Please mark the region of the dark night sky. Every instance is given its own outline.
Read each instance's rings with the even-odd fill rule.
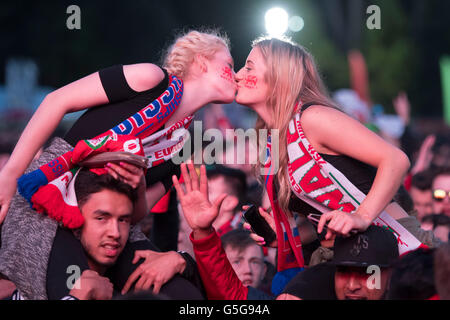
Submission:
[[[333,30],[325,13],[331,2],[346,7],[360,0],[224,0],[158,1],[154,0],[106,1],[12,1],[0,1],[0,83],[4,83],[4,66],[7,58],[20,56],[34,59],[40,67],[39,84],[57,87],[102,68],[118,63],[159,62],[162,50],[173,38],[177,31],[204,26],[221,28],[230,37],[236,70],[242,66],[249,51],[251,40],[264,33],[264,14],[267,9],[278,5],[283,7],[291,14],[306,14],[304,34],[293,39],[300,42],[305,38],[309,39],[305,45],[314,51],[325,36],[339,54],[339,41],[333,38]],[[445,17],[450,10],[450,0],[397,0],[407,18],[407,36],[420,60],[414,67],[414,71],[406,76],[415,78],[404,89],[410,91],[418,103],[423,104],[430,102],[432,113],[439,114],[441,99],[438,59],[442,54],[450,54],[450,20]],[[67,30],[66,25],[66,7],[76,3],[81,9],[81,30]],[[342,68],[343,60],[330,61],[329,57],[318,54],[318,65],[325,65],[325,73]],[[389,26],[395,25],[396,19],[383,7],[386,0],[361,0],[365,6],[373,2],[382,4],[382,21],[390,19]],[[320,29],[322,38],[315,34]],[[391,31],[384,29],[385,35]]]
[[[0,61],[2,65],[8,57],[15,55],[33,57],[48,74],[42,74],[41,81],[49,85],[55,86],[92,71],[116,63],[131,63],[147,61],[158,62],[162,50],[173,38],[177,31],[204,26],[209,27],[219,27],[227,33],[232,41],[232,52],[238,65],[243,63],[250,48],[251,40],[264,32],[263,17],[269,1],[211,1],[54,1],[54,5],[47,2],[12,2],[8,5],[2,2],[1,30],[2,34]],[[71,4],[77,4],[81,10],[81,30],[67,30],[66,25],[66,8]]]

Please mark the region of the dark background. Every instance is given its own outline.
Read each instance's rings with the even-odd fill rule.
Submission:
[[[442,97],[439,66],[439,57],[450,53],[450,0],[297,0],[287,1],[249,0],[224,0],[158,1],[154,0],[104,1],[0,1],[0,84],[4,84],[5,62],[10,57],[24,57],[34,59],[39,67],[39,85],[58,87],[97,70],[118,63],[159,62],[162,51],[174,38],[177,32],[200,27],[218,27],[229,35],[232,45],[232,54],[235,60],[236,71],[242,66],[249,51],[252,40],[265,32],[264,17],[266,10],[274,6],[281,6],[291,15],[301,15],[305,21],[305,28],[299,32],[286,34],[313,52],[329,90],[349,87],[347,55],[348,49],[357,48],[364,54],[369,70],[372,101],[383,105],[388,112],[392,110],[392,99],[401,89],[407,92],[411,101],[413,117],[442,117]],[[371,3],[381,7],[381,30],[368,30],[366,26],[366,9]],[[69,30],[66,26],[67,15],[66,10],[70,4],[77,4],[81,10],[81,30]]]

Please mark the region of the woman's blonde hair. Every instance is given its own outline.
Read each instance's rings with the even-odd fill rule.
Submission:
[[[177,37],[172,45],[166,51],[163,61],[163,66],[169,73],[181,78],[185,78],[189,73],[190,66],[193,64],[196,54],[200,54],[209,59],[213,57],[215,53],[224,47],[229,50],[229,40],[227,36],[216,30],[208,30],[206,31],[190,31]]]
[[[279,169],[274,180],[276,184],[279,206],[288,213],[288,205],[292,193],[287,173],[288,160],[286,135],[289,123],[296,111],[297,103],[305,104],[311,102],[324,106],[337,107],[329,96],[318,72],[313,57],[301,46],[288,39],[266,38],[258,38],[252,43],[252,47],[259,48],[266,63],[267,69],[264,79],[268,85],[269,89],[266,105],[272,112],[271,123],[265,123],[259,116],[256,125],[256,129],[279,129]],[[266,141],[259,141],[260,144],[265,145]]]

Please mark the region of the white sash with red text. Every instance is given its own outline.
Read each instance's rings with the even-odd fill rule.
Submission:
[[[354,212],[359,206],[361,202],[365,199],[366,195],[357,188],[338,170],[329,163],[324,160],[314,149],[307,139],[303,132],[300,121],[300,115],[298,112],[292,121],[291,119],[287,132],[288,150],[288,174],[292,189],[296,196],[318,210],[323,213],[334,210],[339,210],[350,213]],[[423,244],[387,213],[384,210],[373,222],[374,225],[385,226],[394,233],[397,238],[400,254],[416,249]]]

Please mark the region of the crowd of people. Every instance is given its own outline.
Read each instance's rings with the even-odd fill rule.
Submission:
[[[191,31],[178,37],[168,49],[162,67],[149,63],[115,66],[98,71],[50,93],[37,109],[11,153],[7,155],[0,172],[0,299],[103,300],[111,299],[272,300],[405,300],[450,299],[449,265],[450,257],[450,142],[446,134],[428,136],[418,148],[411,150],[406,146],[415,138],[408,97],[401,93],[393,102],[402,124],[401,134],[384,131],[382,122],[371,119],[370,99],[354,90],[350,107],[346,98],[330,98],[310,52],[288,39],[260,38],[255,40],[244,66],[236,73],[227,37],[214,31]],[[194,142],[189,137],[194,113],[211,104],[229,104],[233,101],[257,113],[255,129],[276,130],[253,149],[245,148],[247,153],[260,152],[263,159],[250,168],[249,164],[197,164],[189,153],[179,165],[173,158],[185,145]],[[250,205],[255,206],[261,219],[277,235],[273,242],[254,232],[254,227],[241,215]],[[63,137],[48,140],[66,113],[88,109]],[[223,117],[215,124],[221,128],[234,128],[230,121]]]

